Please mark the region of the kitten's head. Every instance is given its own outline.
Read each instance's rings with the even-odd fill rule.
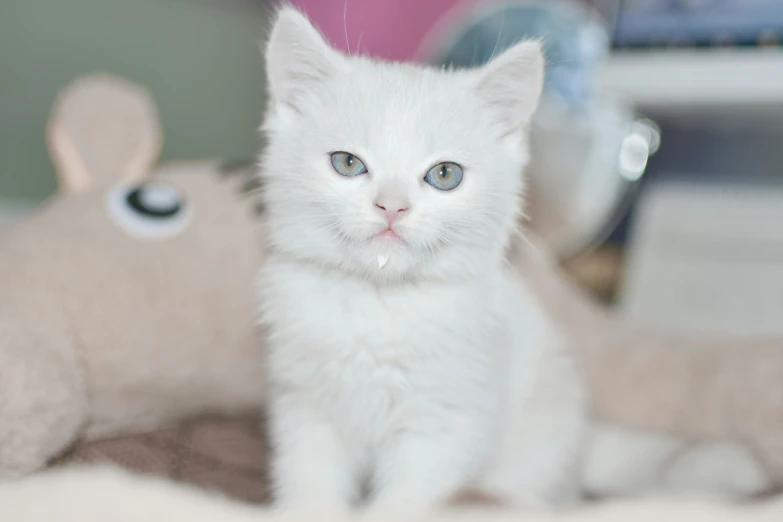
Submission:
[[[263,162],[271,246],[289,256],[346,270],[382,282],[425,277],[447,279],[473,275],[500,261],[521,209],[522,170],[527,160],[525,129],[537,105],[543,82],[543,56],[537,42],[519,43],[479,69],[455,71],[434,69],[417,65],[381,62],[358,56],[346,56],[331,48],[303,15],[287,7],[279,12],[266,51],[270,101],[264,126],[269,142]]]

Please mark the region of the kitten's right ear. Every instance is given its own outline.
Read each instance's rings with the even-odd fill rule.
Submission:
[[[291,7],[284,7],[278,13],[265,51],[267,78],[271,97],[274,103],[283,104],[296,108],[297,100],[303,94],[338,71],[343,63],[343,57],[329,45],[322,35],[303,14]]]
[[[522,41],[508,49],[474,72],[477,77],[477,90],[490,106],[497,110],[502,125],[509,131],[515,131],[528,124],[538,106],[543,87],[545,61],[541,43],[537,41]]]

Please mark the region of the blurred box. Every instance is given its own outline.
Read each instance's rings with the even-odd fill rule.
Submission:
[[[627,317],[642,324],[661,329],[710,334],[750,334],[783,333],[783,186],[771,184],[719,184],[707,185],[669,182],[652,185],[644,194],[637,209],[631,240],[628,246],[623,285],[618,299],[621,312]]]

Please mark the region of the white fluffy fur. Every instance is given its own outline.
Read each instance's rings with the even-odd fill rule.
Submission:
[[[271,100],[264,128],[270,142],[263,162],[270,235],[270,253],[259,282],[262,315],[270,337],[269,370],[273,475],[277,504],[293,508],[342,509],[360,500],[364,480],[369,484],[369,504],[378,509],[424,509],[443,501],[462,488],[477,488],[523,505],[548,505],[574,498],[577,458],[584,422],[582,390],[571,362],[523,281],[509,271],[504,256],[521,210],[522,171],[526,162],[525,127],[537,105],[543,78],[543,59],[539,44],[526,42],[509,49],[483,68],[466,71],[447,71],[341,55],[329,47],[302,14],[284,8],[274,27],[266,53]],[[422,181],[430,166],[450,160],[464,167],[464,180],[454,191],[440,192]],[[362,158],[370,173],[348,179],[333,172],[328,155],[343,150]],[[375,238],[387,225],[374,203],[408,209],[394,227],[404,242]]]

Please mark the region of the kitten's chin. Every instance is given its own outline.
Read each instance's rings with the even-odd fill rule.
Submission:
[[[377,282],[398,282],[409,278],[415,270],[416,264],[415,256],[410,247],[401,237],[395,234],[375,234],[354,257],[354,265],[360,275]]]

